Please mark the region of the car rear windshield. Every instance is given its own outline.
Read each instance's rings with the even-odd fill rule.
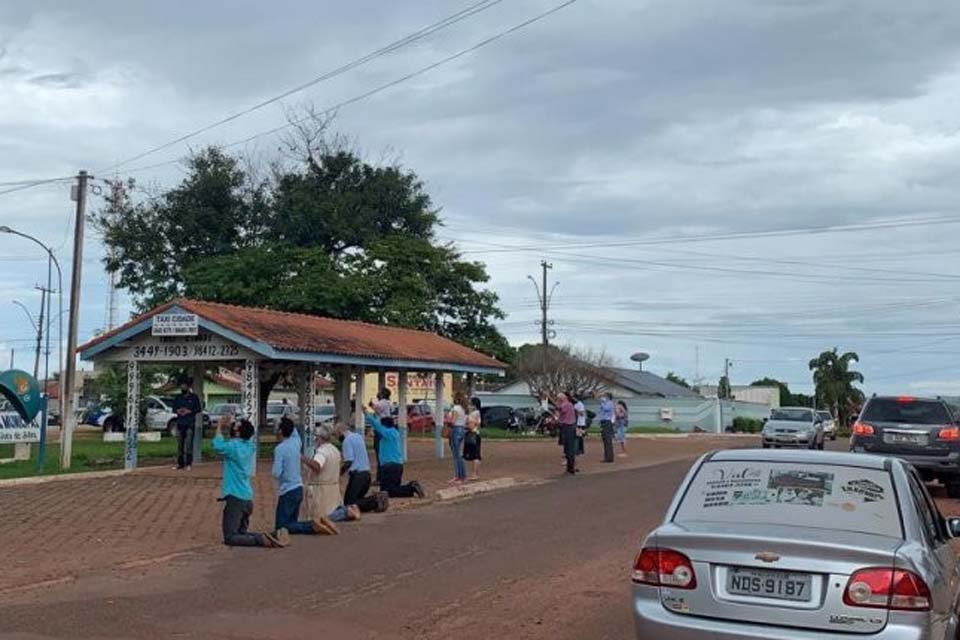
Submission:
[[[812,411],[808,409],[774,409],[771,414],[771,420],[782,421],[793,421],[812,422]]]
[[[875,398],[868,402],[861,419],[865,421],[902,423],[907,424],[920,424],[943,425],[951,422],[950,414],[942,402],[930,400]]]
[[[706,522],[796,526],[874,534],[903,538],[902,527],[889,471],[835,465],[737,461],[710,461],[701,466],[686,492],[674,516],[675,523]]]

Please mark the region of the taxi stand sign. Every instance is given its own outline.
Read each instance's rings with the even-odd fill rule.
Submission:
[[[196,336],[199,332],[198,315],[190,313],[166,313],[153,316],[152,321],[151,334],[154,336]]]

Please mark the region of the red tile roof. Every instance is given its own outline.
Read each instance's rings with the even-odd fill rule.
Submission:
[[[81,353],[153,316],[177,306],[249,339],[263,343],[282,351],[296,351],[320,354],[373,358],[377,359],[418,361],[426,363],[445,363],[470,367],[505,369],[506,365],[490,357],[451,340],[429,332],[259,308],[239,306],[188,299],[178,299],[155,308],[119,327],[90,341],[78,348]]]

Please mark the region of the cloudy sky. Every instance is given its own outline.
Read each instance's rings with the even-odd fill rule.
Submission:
[[[868,391],[960,393],[960,209],[960,108],[960,4],[933,1],[857,0],[579,0],[559,12],[441,66],[339,110],[336,125],[373,159],[392,154],[423,177],[446,220],[442,238],[455,241],[473,258],[486,262],[508,315],[501,328],[517,344],[537,338],[537,302],[527,274],[537,274],[543,257],[552,262],[551,281],[558,281],[551,311],[558,342],[603,349],[626,365],[633,351],[651,353],[648,369],[716,382],[725,357],[732,358],[734,384],[769,375],[809,389],[808,359],[829,346],[860,353]],[[417,71],[557,6],[563,0],[504,0],[420,41],[244,117],[112,171],[113,165],[301,84],[470,6],[478,0],[399,2],[156,2],[96,0],[81,3],[0,1],[0,183],[68,176],[85,167],[99,177],[132,175],[144,183],[170,187],[183,175],[175,161],[196,146],[238,142],[284,123],[283,105],[333,106]],[[15,348],[17,365],[31,369],[30,325],[15,299],[36,310],[45,266],[42,254],[26,240],[0,235],[0,361]],[[72,207],[67,183],[55,182],[0,195],[0,223],[37,235],[69,263]],[[107,285],[98,237],[88,233],[84,257],[81,339],[106,325]],[[231,148],[267,157],[277,148],[276,136],[266,135]],[[121,295],[121,319],[130,311]]]

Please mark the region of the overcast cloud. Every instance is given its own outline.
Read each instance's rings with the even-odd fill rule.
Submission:
[[[508,316],[501,328],[517,344],[537,337],[534,286],[525,278],[544,256],[554,264],[556,340],[605,349],[625,363],[634,350],[652,353],[649,369],[716,381],[724,357],[733,358],[735,384],[770,374],[809,389],[806,361],[828,346],[859,351],[869,390],[959,393],[960,245],[957,222],[825,234],[632,246],[622,243],[682,235],[709,235],[960,216],[960,109],[960,4],[939,2],[847,1],[580,0],[552,17],[420,77],[341,110],[335,124],[375,159],[389,152],[423,177],[447,221],[442,235],[487,264]],[[98,171],[312,78],[467,6],[469,2],[120,2],[0,2],[0,182],[71,175],[81,168]],[[555,5],[560,0],[508,0],[426,40],[291,98],[284,104],[332,105],[423,67]],[[0,222],[38,235],[69,263],[71,205],[65,184],[53,184],[0,196]],[[33,286],[45,279],[43,259],[26,241],[0,235],[1,298],[40,306]],[[282,106],[276,104],[119,170],[171,161],[205,143],[231,143],[284,122]],[[96,235],[86,240],[81,338],[105,325],[106,284]],[[30,328],[22,311],[8,304],[1,309],[0,349],[16,348],[18,365],[30,369]],[[181,174],[174,164],[133,174],[141,181],[170,187]],[[236,149],[269,158],[277,143],[269,135]]]

